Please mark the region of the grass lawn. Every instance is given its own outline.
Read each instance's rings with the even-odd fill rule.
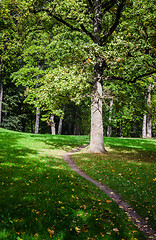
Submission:
[[[67,166],[61,156],[63,152],[89,142],[89,137],[85,136],[63,136],[37,135],[10,131],[0,128],[0,158],[1,162],[0,166],[1,182],[0,211],[0,240],[46,240],[50,239],[59,240],[77,240],[82,239],[87,240],[102,240],[100,239],[111,240],[117,239],[126,240],[142,240],[146,238],[138,230],[127,217],[123,211],[102,192],[92,184],[75,173]],[[82,168],[86,164],[85,155],[82,155]],[[87,155],[90,162],[92,155]],[[76,161],[80,162],[79,154]],[[148,165],[152,164],[149,160]]]
[[[148,220],[148,222],[152,227],[156,229],[156,165],[156,140],[152,139],[133,139],[111,138],[105,138],[105,143],[109,153],[104,155],[100,154],[77,154],[73,157],[77,164],[84,171],[93,178],[108,186],[114,190],[122,196],[124,200],[130,203],[134,208],[144,219]]]

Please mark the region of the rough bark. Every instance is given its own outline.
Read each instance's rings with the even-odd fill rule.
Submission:
[[[147,117],[146,113],[143,117],[143,121],[142,130],[142,138],[146,138],[146,123]]]
[[[1,82],[0,87],[0,125],[1,127],[2,119],[2,107],[3,93],[3,85]]]
[[[56,132],[54,119],[54,115],[51,115],[50,118],[51,132],[52,135],[56,135]]]
[[[109,117],[109,124],[111,123],[111,119],[112,109],[113,103],[113,99],[111,99],[110,102]],[[107,137],[111,137],[112,127],[110,125],[107,127]]]
[[[151,117],[152,119],[151,112],[151,85],[148,86],[147,97],[147,105],[148,109],[147,114],[147,138],[151,138],[152,136],[152,132],[151,125],[152,127],[152,122]]]
[[[99,82],[97,82],[95,86],[93,87],[95,87],[94,91],[92,95],[91,112],[91,133],[90,146],[88,151],[94,153],[106,152],[105,151],[103,137],[103,130],[102,111],[102,84]]]
[[[39,130],[39,125],[40,115],[40,111],[38,107],[36,109],[36,115],[35,128],[35,134],[38,134]]]
[[[94,153],[103,153],[105,152],[103,136],[103,129],[102,110],[102,87],[103,67],[103,62],[101,58],[99,56],[95,65],[94,72],[94,82],[92,94],[91,103],[91,133],[90,146],[88,151]]]

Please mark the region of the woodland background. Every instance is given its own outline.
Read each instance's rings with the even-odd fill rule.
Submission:
[[[78,135],[88,135],[90,132],[90,105],[92,73],[94,66],[97,53],[106,60],[107,68],[104,73],[106,77],[103,83],[103,123],[105,136],[136,137],[147,137],[151,138],[156,136],[156,104],[155,79],[156,75],[155,66],[155,6],[154,1],[142,0],[127,1],[123,9],[121,19],[119,24],[104,46],[97,46],[88,36],[77,31],[73,31],[67,25],[68,21],[79,21],[92,31],[90,23],[92,17],[90,12],[90,19],[86,17],[87,6],[93,1],[52,1],[0,0],[0,126],[7,129],[18,131],[27,132]],[[116,1],[101,1],[109,6],[109,11],[104,17],[108,20],[108,24],[112,21],[111,16],[116,9],[110,6]],[[50,16],[53,14],[54,9],[62,15],[62,20],[67,20],[65,24]],[[36,11],[45,8],[49,10],[49,15],[42,11]]]

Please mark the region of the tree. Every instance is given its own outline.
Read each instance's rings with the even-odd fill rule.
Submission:
[[[148,86],[147,97],[147,105],[148,109],[147,116],[147,137],[150,138],[152,137],[151,124],[152,124],[151,121],[151,85]]]
[[[135,102],[133,100],[133,107],[137,113],[137,119],[139,119],[139,113],[141,117],[147,110],[144,100],[144,96],[147,92],[147,88],[151,83],[149,80],[149,76],[153,75],[153,82],[155,77],[155,64],[156,66],[155,57],[155,49],[154,36],[155,28],[154,24],[155,18],[155,14],[154,12],[155,6],[153,2],[147,0],[145,1],[141,1],[135,0],[130,7],[125,9],[123,13],[123,20],[119,26],[115,35],[112,42],[108,45],[107,58],[107,63],[110,67],[110,71],[107,73],[111,73],[107,78],[112,80],[116,85],[120,85],[119,80],[123,82],[121,84],[129,86],[126,91],[132,93],[131,99],[130,101],[132,106],[132,98],[134,98]],[[131,120],[134,125],[134,120],[136,116],[130,114],[129,117],[131,116]],[[129,90],[134,87],[136,92]],[[131,106],[126,113],[130,113],[129,110],[133,108]],[[117,77],[113,79],[113,75]],[[140,108],[140,111],[136,110]],[[145,123],[145,116],[144,121]],[[123,89],[122,85],[121,87]]]
[[[0,62],[0,126],[2,123],[2,107],[3,97],[5,93],[4,90],[5,85],[9,82],[11,82],[10,79],[10,75],[14,67],[16,70],[18,65],[17,58],[20,51],[19,44],[18,28],[17,30],[16,26],[16,22],[13,16],[14,3],[10,9],[8,5],[8,4],[2,1],[0,3],[1,12],[0,10],[0,39],[1,37],[0,46],[0,57],[1,55]]]
[[[61,1],[45,1],[41,0],[37,1],[16,1],[21,7],[21,17],[19,23],[23,38],[27,39],[28,43],[23,55],[24,61],[24,66],[18,73],[17,79],[27,86],[28,100],[41,109],[46,111],[47,119],[52,115],[62,116],[62,112],[63,106],[73,101],[77,104],[88,95],[92,94],[91,111],[91,138],[89,151],[94,152],[104,152],[103,135],[102,109],[103,93],[103,85],[108,88],[114,84],[122,88],[121,92],[115,89],[114,94],[119,101],[122,97],[122,106],[117,107],[116,99],[114,104],[118,117],[116,126],[122,127],[123,135],[130,134],[132,124],[136,116],[137,112],[141,112],[139,109],[134,107],[134,97],[139,98],[137,94],[133,94],[129,103],[124,104],[124,97],[130,93],[134,93],[134,88],[139,86],[141,77],[146,82],[145,77],[150,74],[154,74],[154,56],[155,52],[153,48],[154,41],[153,34],[153,22],[149,18],[153,16],[152,9],[152,3],[148,4],[148,0],[143,5],[142,1],[106,0]],[[36,90],[34,86],[36,82],[40,85]],[[42,69],[38,69],[38,61]],[[128,123],[129,128],[123,128]],[[26,34],[22,33],[24,28]],[[27,28],[26,22],[29,23]],[[87,84],[91,84],[89,88]],[[35,79],[40,76],[38,80]],[[132,107],[129,106],[133,103]],[[35,13],[35,15],[30,14]]]
[[[36,92],[38,88],[42,83],[42,79],[47,67],[46,64],[45,54],[46,54],[45,50],[46,46],[49,42],[48,38],[48,34],[47,34],[40,29],[36,29],[37,27],[35,23],[35,26],[29,29],[26,37],[24,41],[23,42],[23,51],[21,56],[23,61],[22,67],[16,72],[15,71],[12,75],[13,80],[15,81],[17,85],[21,85],[25,86],[26,90],[25,92],[27,96],[26,101],[35,106],[36,110],[35,131],[36,135],[39,131],[40,111],[38,101],[35,95],[33,98],[32,93],[32,92]]]
[[[100,47],[105,46],[107,42],[119,24],[121,13],[123,9],[126,2],[125,0],[115,1],[106,1],[96,0],[94,1],[90,0],[88,1],[76,1],[72,2],[60,1],[62,2],[55,1],[46,3],[43,1],[34,1],[33,6],[29,9],[34,13],[45,12],[52,18],[70,28],[71,31],[75,31],[80,32],[84,34],[90,38],[96,46]],[[91,115],[91,136],[89,152],[105,152],[103,140],[103,133],[102,110],[102,83],[104,78],[103,73],[104,69],[108,70],[107,69],[106,60],[101,58],[99,51],[96,51],[95,61],[94,66],[94,75],[92,83],[92,92]]]

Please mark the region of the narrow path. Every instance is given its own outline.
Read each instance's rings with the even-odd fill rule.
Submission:
[[[83,177],[94,184],[100,189],[108,195],[112,200],[116,202],[119,206],[127,215],[140,231],[144,232],[148,240],[156,240],[156,232],[148,225],[147,221],[146,221],[136,213],[136,211],[126,202],[122,200],[120,195],[118,194],[113,190],[109,188],[105,185],[95,180],[89,176],[85,173],[77,166],[72,157],[72,154],[79,151],[86,146],[84,146],[77,148],[77,149],[70,152],[66,153],[63,157],[66,163],[77,173],[81,176]]]

